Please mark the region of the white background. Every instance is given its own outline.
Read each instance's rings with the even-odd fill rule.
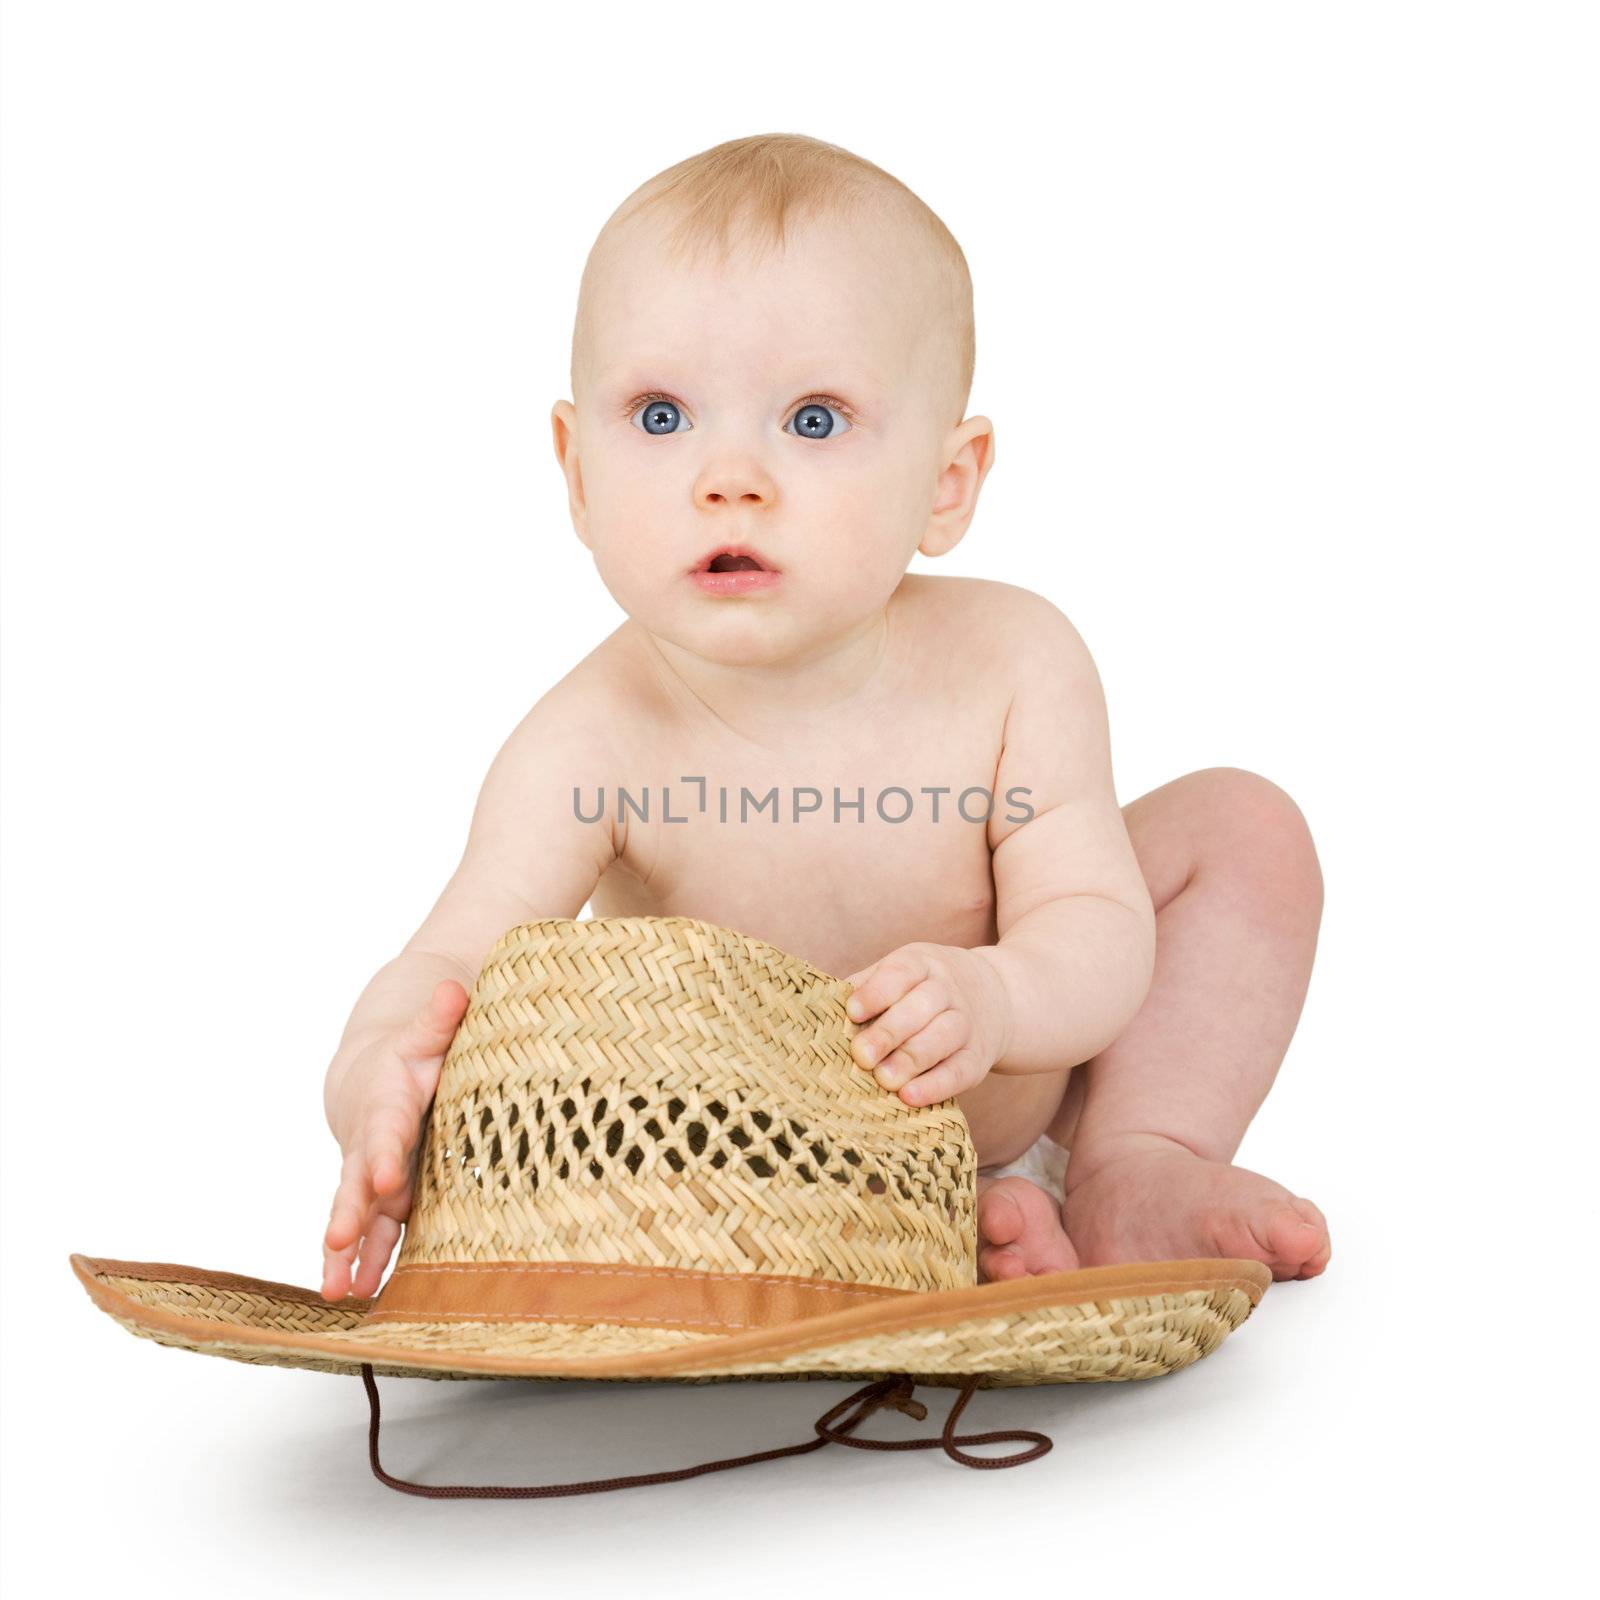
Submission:
[[[1584,6],[773,6],[52,3],[4,7],[4,1565],[18,1595],[55,1587],[402,1596],[455,1592],[829,1593],[939,1578],[970,1594],[1180,1587],[1189,1594],[1575,1583],[1573,1514],[1591,1457],[1595,1252],[1593,632],[1597,414],[1596,35]],[[621,620],[571,529],[550,438],[580,267],[599,223],[638,182],[696,149],[760,131],[803,131],[858,151],[914,187],[960,238],[975,276],[979,358],[971,407],[997,423],[997,464],[966,542],[924,570],[994,576],[1041,590],[1074,617],[1102,670],[1123,800],[1200,766],[1248,766],[1286,787],[1311,820],[1328,884],[1319,967],[1280,1083],[1239,1156],[1324,1206],[1337,1250],[1324,1279],[1279,1287],[1219,1355],[1165,1382],[979,1394],[964,1425],[1042,1427],[1054,1453],[1010,1473],[841,1448],[668,1486],[550,1502],[419,1502],[370,1477],[360,1382],[205,1359],[132,1339],[92,1308],[67,1267],[68,1252],[177,1261],[315,1285],[338,1155],[320,1108],[323,1072],[360,986],[408,937],[457,861],[483,770],[523,710]],[[388,1383],[388,1465],[432,1481],[529,1483],[668,1467],[805,1439],[841,1386],[404,1385]]]

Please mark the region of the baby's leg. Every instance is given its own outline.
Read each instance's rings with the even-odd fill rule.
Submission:
[[[1057,1119],[1072,1070],[1065,1068],[1058,1072],[1006,1075],[990,1073],[979,1084],[954,1096],[967,1122],[978,1162],[983,1166],[1007,1164],[1021,1159],[1038,1137]]]
[[[1066,1176],[1066,1226],[1083,1265],[1202,1256],[1246,1257],[1265,1261],[1281,1279],[1321,1273],[1331,1253],[1326,1225],[1318,1208],[1263,1177],[1228,1164],[1270,1088],[1297,1023],[1309,982],[1323,902],[1320,868],[1305,821],[1289,796],[1263,778],[1234,768],[1215,768],[1189,774],[1131,803],[1123,812],[1158,915],[1154,981],[1144,1004],[1123,1034],[1073,1076],[1083,1079],[1080,1109],[1069,1094],[1048,1131],[1073,1152]]]
[[[980,1282],[1073,1269],[1079,1262],[1062,1220],[1063,1186],[1047,1162],[1035,1162],[1030,1149],[1062,1110],[1064,1085],[1069,1099],[1080,1074],[1067,1069],[1056,1072],[1003,1076],[991,1073],[975,1087],[956,1096],[969,1126],[979,1166],[977,1181],[978,1263]],[[996,1175],[993,1170],[1021,1160],[1029,1155],[1029,1175]]]

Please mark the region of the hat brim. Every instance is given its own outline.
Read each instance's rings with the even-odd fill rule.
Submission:
[[[958,1387],[980,1373],[979,1387],[1138,1379],[1175,1371],[1208,1354],[1249,1316],[1272,1280],[1267,1266],[1247,1260],[1196,1259],[1097,1267],[903,1296],[771,1327],[721,1334],[615,1324],[453,1322],[362,1325],[373,1300],[326,1301],[316,1290],[182,1265],[95,1258],[73,1253],[71,1266],[95,1304],[132,1333],[164,1344],[250,1363],[355,1374],[367,1363],[379,1374],[439,1379],[500,1378],[713,1382],[744,1378],[868,1380],[904,1371],[920,1383]]]

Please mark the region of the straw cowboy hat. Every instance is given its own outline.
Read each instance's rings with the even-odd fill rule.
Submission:
[[[419,1155],[413,1206],[393,1272],[374,1299],[327,1302],[313,1290],[192,1267],[71,1255],[72,1267],[96,1305],[140,1338],[245,1362],[361,1375],[371,1404],[371,1467],[390,1486],[425,1495],[578,1493],[687,1476],[839,1442],[865,1448],[940,1448],[970,1467],[1012,1466],[1045,1454],[1051,1441],[1031,1430],[956,1437],[953,1425],[975,1388],[1154,1377],[1197,1361],[1246,1319],[1271,1280],[1266,1266],[1245,1260],[1163,1261],[978,1283],[975,1152],[956,1101],[911,1108],[855,1065],[845,1004],[850,985],[765,942],[696,918],[627,916],[535,921],[509,929],[488,954],[443,1065]],[[869,1380],[816,1423],[817,1439],[744,1458],[621,1479],[523,1489],[428,1486],[393,1478],[379,1465],[377,1374],[441,1379],[510,1378],[710,1382],[749,1378]],[[960,1388],[939,1440],[872,1441],[847,1434],[881,1405],[925,1417],[911,1390],[915,1384]],[[966,1456],[959,1445],[1003,1439],[1035,1440],[1034,1448],[1001,1457]]]

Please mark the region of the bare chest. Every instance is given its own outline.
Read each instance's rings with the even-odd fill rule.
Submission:
[[[683,915],[704,918],[766,940],[840,977],[905,943],[922,940],[969,946],[994,941],[994,887],[990,864],[989,817],[1007,807],[1005,797],[994,793],[1005,710],[976,693],[963,704],[927,706],[892,727],[762,749],[741,741],[709,741],[701,748],[658,749],[604,796],[626,816],[626,844],[590,897],[594,915]],[[592,810],[601,798],[592,790],[583,801]]]

